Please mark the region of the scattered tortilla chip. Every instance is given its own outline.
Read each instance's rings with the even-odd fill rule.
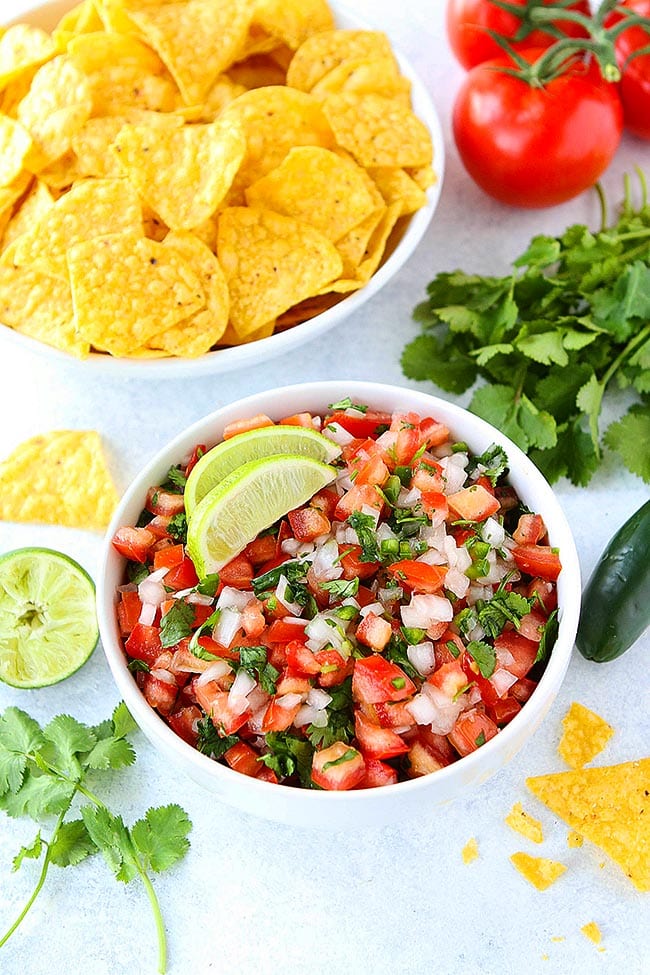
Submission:
[[[575,830],[570,830],[567,836],[567,846],[570,848],[579,848],[583,846],[584,840],[583,836]]]
[[[290,64],[287,73],[287,84],[308,93],[326,75],[346,60],[374,57],[392,57],[392,50],[387,36],[382,32],[359,30],[331,30],[315,34],[309,38],[299,47]]]
[[[464,864],[468,864],[477,859],[479,855],[478,848],[478,844],[475,838],[473,836],[465,845],[462,850],[462,858]]]
[[[563,719],[563,734],[558,746],[558,752],[568,766],[574,769],[580,769],[590,762],[595,756],[601,752],[614,733],[614,729],[603,719],[580,703],[573,702],[569,710]]]
[[[261,339],[269,337],[274,332],[276,325],[275,319],[255,330],[249,333],[245,336],[240,336],[229,323],[219,343],[220,346],[237,346],[257,341]]]
[[[302,146],[291,149],[281,164],[246,190],[245,197],[249,206],[269,209],[308,223],[326,236],[332,242],[344,236],[374,211],[376,202],[368,189],[364,171],[355,163],[321,147]]]
[[[129,108],[138,108],[142,110],[169,113],[179,110],[183,103],[176,84],[167,73],[159,74],[148,72],[136,64],[118,64],[107,64],[103,69],[88,76],[92,102],[92,116],[124,115]]]
[[[336,246],[343,260],[342,278],[353,278],[368,249],[370,239],[384,217],[387,208],[383,205],[374,210],[363,220],[345,235],[336,241]]]
[[[540,857],[535,857],[523,852],[518,852],[510,856],[510,860],[516,868],[537,890],[542,891],[548,889],[566,870],[566,866],[560,862]]]
[[[131,350],[144,347],[152,337],[175,325],[204,307],[205,295],[199,278],[175,250],[131,231],[95,238],[75,244],[68,251],[68,263],[77,330],[93,347],[117,355],[128,355]]]
[[[63,430],[32,437],[17,447],[7,459],[0,464],[0,519],[8,521],[54,524],[90,530],[103,531],[108,524],[118,499],[106,462],[99,434],[94,431]]]
[[[602,935],[597,923],[592,921],[581,927],[581,932],[590,940],[595,944],[600,944],[602,940]]]
[[[37,27],[26,24],[16,24],[9,27],[0,38],[0,87],[4,87],[21,75],[41,65],[59,53],[57,45],[53,38],[43,30]]]
[[[308,225],[271,211],[241,207],[224,209],[219,218],[217,252],[228,282],[231,300],[231,324],[242,337],[258,328],[299,302],[313,295],[341,273],[342,261],[334,246],[321,234]]]
[[[103,235],[127,231],[137,231],[143,235],[141,208],[136,191],[129,183],[121,179],[107,180],[88,180],[77,183],[51,207],[39,221],[17,241],[14,259],[16,264],[35,267],[49,274],[67,278],[66,254],[70,247],[79,242]]]
[[[130,34],[107,33],[102,31],[100,26],[96,32],[83,34],[73,39],[67,46],[67,53],[80,71],[87,75],[102,71],[109,65],[135,66],[150,74],[159,74],[163,72],[163,63],[154,51],[136,37]]]
[[[640,891],[650,891],[650,757],[616,765],[563,772],[526,779],[527,787],[557,815],[583,836],[601,848],[625,873]]]
[[[333,15],[326,0],[258,0],[255,6],[254,23],[269,35],[279,39],[287,44],[289,48],[295,50],[309,37],[323,31],[328,31],[335,27]]]
[[[73,184],[83,176],[79,165],[79,161],[73,151],[69,150],[61,157],[43,169],[38,173],[38,178],[52,190],[59,194],[71,188]]]
[[[87,78],[75,65],[69,57],[61,54],[42,66],[33,78],[29,91],[18,106],[18,118],[31,136],[33,142],[26,168],[33,172],[37,172],[61,156],[70,148],[72,137],[89,117],[92,106],[91,89]]]
[[[140,195],[172,230],[188,230],[200,224],[212,215],[225,196],[244,156],[246,145],[241,129],[234,123],[218,120],[214,123],[179,127],[127,125],[123,127],[112,146],[112,150],[129,182],[137,189]]]
[[[539,843],[543,842],[543,834],[541,822],[533,817],[524,810],[521,803],[517,801],[511,811],[505,818],[505,822],[514,830],[534,842]]]
[[[89,343],[78,335],[75,327],[71,293],[68,281],[47,275],[36,269],[16,267],[12,264],[0,266],[0,323],[20,333],[80,358],[87,356],[89,351]]]
[[[426,126],[412,111],[397,100],[374,94],[359,95],[347,93],[342,93],[329,96],[322,102],[324,112],[334,132],[337,143],[351,153],[363,167],[417,167],[430,165],[432,157],[432,147],[431,136]]]

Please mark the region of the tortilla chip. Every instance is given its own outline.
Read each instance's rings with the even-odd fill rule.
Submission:
[[[475,838],[471,837],[462,849],[462,859],[464,864],[468,864],[477,859],[479,855],[478,848],[478,844]]]
[[[32,266],[52,275],[67,278],[66,253],[72,245],[91,238],[124,231],[136,231],[143,235],[141,206],[135,189],[122,179],[84,180],[77,183],[52,206],[39,221],[16,242],[15,264]]]
[[[16,267],[12,264],[0,266],[0,322],[20,333],[80,358],[88,356],[89,344],[78,335],[75,327],[71,293],[68,281],[49,276],[36,269]]]
[[[256,54],[231,66],[228,70],[227,76],[233,85],[240,86],[244,91],[256,88],[283,85],[286,81],[286,72],[270,54]]]
[[[385,202],[389,204],[399,201],[401,205],[400,216],[408,215],[415,212],[427,204],[427,194],[404,169],[397,167],[377,167],[369,169],[368,173],[377,186]]]
[[[169,113],[179,110],[183,104],[178,87],[166,71],[162,74],[149,72],[137,64],[125,63],[108,64],[101,69],[87,76],[91,92],[93,116],[126,115],[129,109],[137,108],[147,111]]]
[[[574,830],[570,830],[567,836],[567,846],[570,848],[578,848],[583,847],[584,839],[581,834]]]
[[[104,530],[109,522],[118,499],[105,459],[99,434],[94,431],[61,430],[33,437],[18,446],[6,460],[0,464],[0,519],[8,521],[53,524],[98,531]]]
[[[208,122],[214,121],[228,104],[247,90],[243,85],[234,80],[229,75],[221,74],[217,78],[206,95],[205,100],[202,106],[199,121]]]
[[[58,23],[55,32],[55,36],[66,34],[76,35],[101,30],[103,26],[95,5],[95,0],[82,0],[82,2],[76,5],[63,16]]]
[[[152,337],[164,331],[203,308],[206,302],[203,288],[197,276],[175,250],[131,231],[103,236],[75,244],[68,250],[68,263],[77,330],[94,348],[116,355],[128,355],[131,351],[144,347]]]
[[[299,302],[313,295],[341,273],[342,265],[340,256],[330,241],[312,227],[272,211],[249,208],[227,208],[219,217],[217,252],[228,282],[231,300],[230,320],[235,330],[244,337]]]
[[[7,224],[2,241],[2,250],[27,231],[47,213],[54,203],[54,198],[47,185],[38,179],[32,186]]]
[[[58,48],[56,43],[49,34],[37,27],[26,24],[14,24],[5,31],[0,38],[0,87],[5,87],[21,75],[39,66],[57,55]]]
[[[23,168],[24,161],[32,146],[32,141],[29,134],[22,125],[5,115],[0,115],[0,187],[10,185],[20,174]]]
[[[650,891],[650,757],[612,766],[590,768],[535,777],[526,779],[527,787],[557,815],[583,836],[601,848],[625,873],[640,891]]]
[[[324,113],[331,126],[338,144],[352,154],[362,167],[416,167],[430,165],[432,158],[432,145],[430,133],[424,123],[398,100],[375,94],[358,95],[349,93],[341,93],[329,96],[322,101]]]
[[[103,71],[107,66],[116,64],[135,66],[150,74],[163,74],[164,66],[161,60],[153,50],[133,35],[103,32],[100,27],[95,33],[83,34],[75,38],[68,44],[67,53],[80,71],[87,75]]]
[[[373,93],[399,100],[406,108],[410,106],[411,83],[401,74],[395,56],[347,59],[329,72],[312,87],[311,93],[320,98],[342,92],[352,93],[357,95]]]
[[[593,760],[595,756],[601,752],[614,733],[614,729],[603,719],[593,712],[577,702],[573,702],[562,723],[564,729],[563,734],[558,746],[558,752],[568,766],[574,769],[580,769]]]
[[[597,923],[592,921],[582,926],[580,930],[585,936],[595,944],[600,944],[602,940],[602,935],[599,927]]]
[[[512,829],[534,842],[539,843],[543,842],[543,835],[541,822],[528,814],[523,808],[521,802],[516,802],[510,813],[506,816],[505,821]]]
[[[310,36],[323,31],[329,31],[335,27],[332,11],[325,0],[259,0],[255,5],[254,24],[262,28],[267,34],[279,39],[295,50]]]
[[[18,118],[31,136],[33,145],[26,162],[26,168],[36,173],[61,156],[70,148],[72,137],[89,117],[92,106],[92,97],[88,80],[69,57],[60,55],[39,68],[32,81],[29,92],[18,105]]]
[[[374,210],[363,220],[345,235],[336,241],[336,246],[343,260],[343,278],[351,278],[355,275],[357,270],[368,250],[370,239],[384,217],[386,212],[386,206],[381,206]]]
[[[218,121],[203,125],[189,125],[181,127],[125,125],[113,143],[112,150],[123,171],[140,195],[172,230],[189,230],[211,217],[224,198],[244,156],[246,145],[241,129],[230,121]]]
[[[547,890],[567,869],[565,865],[557,861],[539,857],[535,857],[523,852],[518,852],[510,856],[510,860],[520,873],[539,891]]]
[[[308,93],[326,75],[346,60],[373,57],[393,57],[391,46],[387,36],[381,32],[361,30],[331,30],[315,34],[309,38],[299,47],[290,64],[287,73],[287,84]]]

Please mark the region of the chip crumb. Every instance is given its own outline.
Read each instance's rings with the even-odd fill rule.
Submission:
[[[505,818],[505,822],[515,831],[536,843],[541,843],[543,839],[542,823],[523,810],[522,803],[516,802],[511,811]]]
[[[614,733],[614,729],[601,717],[578,702],[573,702],[562,723],[564,729],[563,734],[558,746],[558,752],[565,762],[573,769],[580,769],[593,760],[595,756],[601,752]]]
[[[592,921],[582,926],[580,930],[585,936],[587,938],[597,945],[601,943],[602,939],[602,935],[597,923]]]
[[[523,852],[518,852],[510,856],[511,861],[516,868],[537,890],[542,891],[551,886],[567,869],[565,865],[557,861],[539,857],[535,857]]]
[[[479,855],[478,848],[478,844],[475,838],[473,836],[465,845],[462,850],[462,858],[464,863],[468,864],[477,859]]]
[[[566,936],[552,936],[550,940],[557,943],[562,942],[566,940]]]
[[[583,846],[584,840],[583,836],[575,830],[570,830],[567,836],[567,846],[571,848],[578,848]]]

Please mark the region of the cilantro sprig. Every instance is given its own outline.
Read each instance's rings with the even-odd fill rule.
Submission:
[[[0,939],[0,949],[16,930],[32,906],[45,882],[50,866],[66,867],[76,865],[89,856],[100,851],[118,881],[128,883],[138,877],[143,883],[152,908],[158,939],[158,971],[163,974],[166,969],[166,938],[160,906],[149,875],[149,871],[162,872],[182,858],[189,848],[188,834],[192,826],[184,810],[175,804],[150,809],[129,828],[90,788],[89,780],[103,773],[127,767],[135,761],[135,752],[126,737],[136,726],[125,704],[121,702],[114,711],[111,719],[93,727],[83,724],[68,714],[58,715],[43,728],[24,710],[8,707],[0,716],[0,807],[11,817],[28,816],[40,824],[52,817],[57,817],[47,839],[39,832],[30,844],[22,847],[13,861],[13,869],[18,870],[26,859],[42,860],[40,874],[34,890],[20,914]],[[79,807],[79,818],[68,818],[77,795],[88,801]]]
[[[411,379],[428,380],[448,392],[461,394],[480,377],[487,381],[475,390],[469,409],[499,428],[532,457],[551,482],[565,475],[576,485],[586,485],[599,465],[603,445],[616,452],[631,472],[650,482],[650,454],[638,448],[650,438],[650,212],[644,176],[640,172],[641,202],[637,209],[632,205],[629,180],[618,220],[609,226],[604,200],[601,230],[594,231],[583,225],[572,225],[558,237],[536,236],[504,277],[481,276],[457,270],[438,274],[428,287],[428,297],[413,313],[423,332],[404,348],[402,370]],[[599,426],[602,404],[612,386],[624,387],[637,401],[601,435]]]

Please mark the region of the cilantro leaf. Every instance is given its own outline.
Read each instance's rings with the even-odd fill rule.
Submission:
[[[123,738],[110,737],[98,741],[86,757],[84,764],[89,768],[100,770],[115,769],[129,766],[135,762],[135,753],[130,743]]]
[[[485,642],[473,640],[467,644],[467,651],[477,665],[482,676],[487,679],[493,675],[496,665],[496,654],[494,648]]]
[[[621,419],[609,426],[605,434],[605,444],[620,455],[627,468],[645,481],[650,483],[650,454],[646,446],[650,443],[650,406],[634,405]]]
[[[327,708],[328,724],[324,727],[308,726],[307,731],[309,740],[315,748],[325,748],[337,741],[341,741],[347,744],[351,741],[355,734],[354,723],[352,716],[352,680],[350,676],[340,684],[327,689],[332,699]]]
[[[261,757],[260,761],[276,773],[279,779],[290,778],[297,774],[303,787],[311,787],[311,772],[314,747],[310,741],[285,732],[269,732],[266,736],[266,745],[269,751]]]
[[[187,637],[191,634],[195,616],[194,606],[179,599],[174,601],[171,607],[161,620],[160,633],[160,642],[163,647],[170,647],[175,645],[181,640]]]
[[[204,754],[216,760],[220,759],[228,749],[239,742],[240,738],[236,735],[221,736],[209,716],[205,715],[206,716],[197,722],[197,730],[198,736],[197,745],[197,749]]]
[[[337,579],[320,583],[320,587],[330,593],[330,597],[337,600],[342,600],[353,597],[357,594],[359,586],[359,578],[356,577],[350,580],[342,579]]]
[[[376,535],[376,524],[374,518],[359,511],[354,511],[347,519],[349,525],[356,532],[362,551],[358,561],[365,562],[372,562],[379,561],[380,557],[380,553],[379,546]]]
[[[12,871],[17,871],[21,866],[25,859],[39,859],[42,853],[43,847],[43,843],[40,831],[39,831],[32,843],[28,846],[22,846],[17,855],[13,858],[12,865]]]
[[[151,808],[146,812],[144,817],[132,825],[130,832],[133,843],[144,859],[146,865],[156,872],[160,872],[170,867],[185,855],[190,845],[187,835],[190,831],[191,824],[185,811],[178,804],[171,804],[161,807]]]
[[[278,670],[267,661],[268,648],[264,646],[241,646],[234,649],[239,652],[239,666],[247,672],[250,676],[259,681],[262,690],[271,695],[276,693],[276,681],[280,675]]]
[[[55,838],[49,843],[49,853],[51,862],[60,867],[73,866],[79,863],[88,856],[97,852],[97,848],[90,836],[83,820],[71,820],[63,823],[57,832]]]
[[[61,714],[54,718],[43,730],[43,734],[48,744],[43,751],[48,760],[61,769],[66,771],[70,771],[76,774],[80,768],[80,754],[90,751],[97,742],[91,729],[67,714]]]
[[[187,520],[185,512],[180,512],[171,516],[167,529],[168,534],[178,543],[186,544],[187,538]]]
[[[543,627],[540,641],[534,663],[545,662],[548,658],[556,641],[559,627],[557,610],[554,610],[549,616]]]

